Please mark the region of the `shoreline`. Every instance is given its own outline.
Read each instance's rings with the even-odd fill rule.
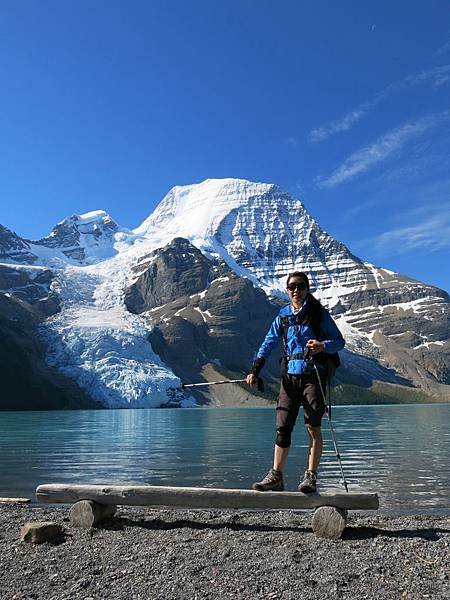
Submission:
[[[376,510],[376,513],[388,517],[396,518],[397,517],[423,517],[450,518],[450,507],[422,508],[388,508],[381,506]],[[31,498],[29,503],[20,503],[10,502],[0,503],[0,508],[17,507],[27,508],[32,510],[50,508],[54,510],[69,510],[71,504],[58,503],[52,504],[39,502]],[[252,513],[257,512],[281,512],[277,509],[259,509],[207,509],[210,510],[217,510],[223,512],[240,511]],[[370,510],[349,511],[351,512],[358,512],[359,515],[368,516],[375,513]],[[126,508],[132,511],[146,509],[142,506],[138,506],[128,505]],[[296,509],[292,512],[305,513],[311,513],[311,509]],[[193,512],[207,510],[200,508],[190,508],[189,511]],[[182,508],[168,507],[167,510],[188,510]]]
[[[264,511],[160,509],[120,506],[115,517],[95,529],[83,530],[70,527],[68,505],[53,506],[0,504],[0,595],[2,599],[82,599],[87,600],[216,598],[289,600],[331,598],[395,598],[411,600],[417,598],[447,599],[450,595],[450,515],[389,515],[382,512],[350,511],[347,526],[342,538],[335,541],[316,538],[310,527],[312,511]],[[20,528],[28,521],[53,521],[63,526],[66,535],[58,543],[26,544],[19,539]]]

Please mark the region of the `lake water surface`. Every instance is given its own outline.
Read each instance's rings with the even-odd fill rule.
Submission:
[[[34,499],[35,486],[45,483],[125,483],[209,487],[248,488],[267,471],[271,464],[274,438],[275,408],[234,409],[206,408],[199,409],[72,411],[37,412],[0,412],[0,496],[25,496]],[[374,491],[379,492],[381,507],[387,510],[450,510],[450,405],[347,406],[333,408],[333,422],[350,491]],[[295,490],[300,476],[306,467],[307,447],[306,433],[299,416],[285,476],[287,490]],[[326,419],[323,424],[325,450],[320,471],[320,489],[339,488],[340,475]]]

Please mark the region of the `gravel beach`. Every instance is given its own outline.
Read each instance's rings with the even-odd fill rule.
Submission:
[[[1,600],[20,599],[109,599],[192,599],[209,598],[258,599],[379,598],[407,600],[429,598],[434,600],[450,598],[450,517],[421,515],[409,516],[391,516],[379,513],[349,513],[348,525],[341,540],[333,541],[317,538],[310,528],[311,512],[279,511],[255,512],[233,511],[139,509],[120,507],[115,517],[99,528],[88,530],[75,529],[70,526],[67,507],[39,507],[6,505],[0,507],[0,596]],[[29,544],[20,541],[20,528],[30,521],[52,521],[63,525],[65,537],[53,543]]]

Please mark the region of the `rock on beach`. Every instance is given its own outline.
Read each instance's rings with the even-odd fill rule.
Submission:
[[[48,541],[53,541],[63,536],[63,529],[59,524],[51,522],[40,522],[31,522],[27,523],[21,528],[20,535],[21,540],[28,543],[42,543]]]
[[[291,600],[331,598],[362,599],[367,598],[448,600],[450,594],[450,516],[391,516],[379,513],[350,513],[342,539],[329,540],[316,537],[311,530],[311,512],[285,511],[236,511],[184,510],[119,507],[116,515],[100,527],[87,530],[71,528],[68,507],[0,506],[0,596],[1,600],[124,599],[270,599]],[[20,541],[20,530],[25,523],[35,521],[58,523],[64,528],[66,536],[58,542],[46,542],[36,545]]]

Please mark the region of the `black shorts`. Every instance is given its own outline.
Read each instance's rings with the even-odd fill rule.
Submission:
[[[315,427],[320,427],[322,418],[325,411],[325,404],[317,379],[317,375],[315,371],[313,374],[293,375],[286,374],[282,376],[280,390],[277,407],[276,428],[282,427],[292,431],[296,421],[300,407],[303,406],[304,412],[304,420],[305,424]],[[323,389],[325,392],[326,378],[326,374],[321,372],[321,380]]]

